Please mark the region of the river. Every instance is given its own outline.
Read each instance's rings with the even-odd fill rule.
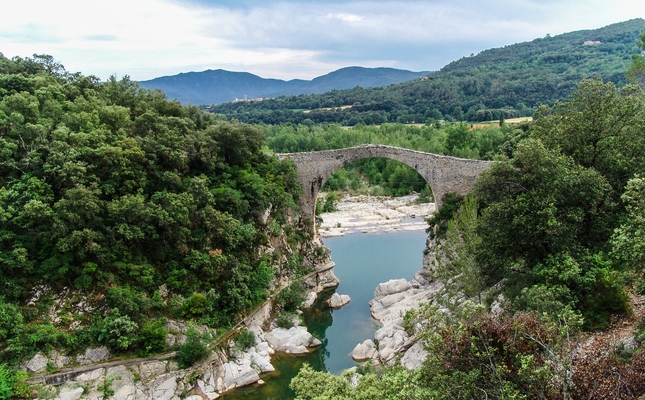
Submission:
[[[253,385],[238,389],[222,397],[227,400],[239,399],[262,400],[267,399],[284,400],[293,399],[295,394],[287,387],[290,381],[306,361],[315,369],[327,371],[336,374],[355,365],[349,354],[357,344],[372,338],[378,325],[371,317],[368,303],[373,297],[374,290],[379,283],[394,279],[404,278],[410,280],[422,266],[423,252],[427,235],[423,230],[384,233],[356,233],[344,236],[324,238],[325,245],[331,249],[332,259],[336,264],[335,273],[341,282],[337,288],[323,293],[312,308],[304,314],[306,326],[313,335],[321,339],[323,344],[309,355],[301,356],[275,355],[272,360],[277,372],[262,377],[267,383],[262,386]],[[352,299],[349,304],[339,310],[329,310],[321,304],[335,292],[349,295]]]

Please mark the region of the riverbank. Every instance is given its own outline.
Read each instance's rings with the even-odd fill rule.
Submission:
[[[317,230],[321,237],[331,237],[360,232],[364,233],[381,232],[390,232],[399,230],[424,230],[428,227],[425,219],[435,211],[435,203],[417,203],[418,195],[415,194],[401,197],[389,197],[364,195],[356,196],[347,196],[337,203],[338,211],[321,214],[322,222]]]

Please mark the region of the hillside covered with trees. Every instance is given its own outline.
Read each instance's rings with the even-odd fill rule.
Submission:
[[[0,361],[15,365],[31,354],[55,348],[78,352],[91,345],[107,345],[114,353],[147,354],[166,350],[163,317],[190,320],[220,329],[230,326],[267,296],[274,274],[300,274],[302,259],[295,246],[309,237],[288,220],[295,216],[300,190],[294,165],[261,152],[267,140],[257,127],[222,120],[170,101],[161,92],[141,89],[127,78],[100,83],[95,77],[69,73],[49,56],[9,59],[0,55]],[[50,316],[55,299],[65,294],[95,311],[86,313],[67,307]],[[278,248],[272,255],[260,251],[273,235],[284,235],[290,255],[282,257]]]
[[[620,86],[626,82],[625,74],[633,54],[638,51],[637,40],[645,19],[635,19],[594,30],[579,31],[483,51],[449,64],[437,72],[420,79],[390,86],[368,89],[359,87],[316,95],[286,96],[260,102],[227,103],[202,108],[211,112],[249,123],[279,124],[288,122],[296,124],[312,124],[335,123],[352,126],[358,124],[381,124],[386,122],[423,123],[429,119],[455,121],[484,121],[498,119],[503,112],[505,119],[521,116],[529,116],[542,104],[552,105],[559,100],[566,100],[583,77],[597,77]]]

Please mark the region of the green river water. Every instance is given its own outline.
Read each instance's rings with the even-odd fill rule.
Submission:
[[[368,303],[373,297],[374,290],[379,283],[394,279],[404,278],[410,280],[421,267],[426,235],[424,231],[402,231],[387,233],[372,233],[368,234],[356,233],[345,236],[324,239],[325,245],[331,249],[332,259],[336,264],[334,271],[341,282],[338,288],[322,293],[313,307],[304,314],[305,323],[309,331],[316,337],[320,338],[323,344],[310,354],[302,356],[290,356],[277,353],[272,359],[276,372],[261,377],[267,383],[262,386],[251,385],[234,391],[222,397],[227,400],[235,400],[239,399],[260,400],[268,399],[283,400],[294,399],[294,394],[288,387],[290,380],[294,377],[305,362],[310,364],[314,369],[327,371],[336,374],[357,364],[348,356],[355,346],[367,339],[372,339],[378,325],[371,317]],[[352,300],[349,304],[338,310],[329,310],[322,303],[335,292],[350,295]]]

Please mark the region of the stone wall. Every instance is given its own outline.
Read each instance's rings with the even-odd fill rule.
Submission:
[[[298,169],[299,180],[303,187],[303,194],[301,200],[302,217],[313,220],[315,215],[315,204],[316,198],[322,186],[335,171],[352,162],[366,158],[379,157],[393,159],[404,163],[417,171],[428,183],[434,195],[437,209],[441,207],[441,199],[445,193],[452,192],[464,195],[471,191],[479,174],[490,166],[491,161],[472,160],[446,156],[383,145],[366,144],[359,146],[342,149],[323,151],[295,153],[282,153],[277,155],[280,159],[289,158],[294,161]]]

